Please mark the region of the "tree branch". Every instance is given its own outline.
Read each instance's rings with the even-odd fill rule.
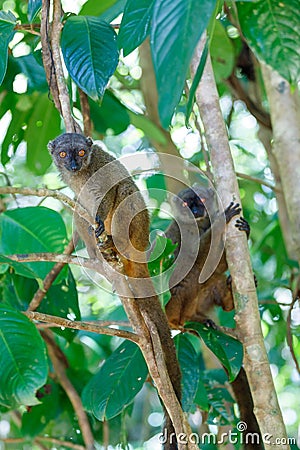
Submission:
[[[67,328],[85,331],[117,337],[123,338],[129,340],[138,344],[139,340],[139,336],[134,333],[124,330],[102,326],[100,321],[90,322],[84,322],[74,321],[59,317],[37,312],[31,311],[24,312],[24,314],[31,320],[48,323],[54,325]],[[117,321],[113,325],[119,325]]]
[[[236,172],[236,176],[239,178],[245,179],[251,181],[265,186],[271,189],[276,192],[281,192],[281,191],[277,186],[272,183],[261,179],[257,177],[239,172]]]
[[[243,343],[245,352],[244,363],[254,402],[254,409],[262,435],[267,434],[277,437],[286,438],[286,432],[278,402],[271,374],[261,329],[256,292],[246,236],[236,230],[234,223],[229,223],[226,244],[226,256],[230,273],[233,281],[232,285],[233,289],[236,313],[236,323],[237,331]],[[228,204],[233,200],[240,203],[239,192],[226,130],[219,103],[219,98],[214,78],[210,57],[208,56],[204,72],[196,93],[196,99],[205,130],[217,190],[224,205]],[[202,53],[204,44],[203,37],[197,46],[191,67],[192,74],[195,75]],[[266,450],[273,449],[272,445],[265,444]],[[264,384],[258,382],[258,377],[264,379]],[[282,444],[282,449],[289,449],[288,445]]]
[[[28,196],[47,197],[51,197],[60,201],[64,204],[68,206],[80,216],[86,220],[89,224],[94,225],[94,220],[82,206],[77,202],[76,202],[66,195],[57,190],[52,190],[44,188],[37,188],[39,189],[30,188],[5,186],[0,188],[0,194],[18,194]]]
[[[94,442],[95,442],[88,419],[86,412],[84,411],[81,399],[79,395],[67,376],[65,368],[63,363],[57,356],[56,349],[57,345],[54,340],[50,331],[45,331],[41,333],[47,344],[48,351],[53,367],[56,376],[60,384],[65,391],[73,407],[78,419],[78,421],[87,450],[95,450]],[[59,352],[61,350],[58,348]]]
[[[56,85],[57,87],[59,100],[61,108],[61,113],[65,124],[66,132],[73,132],[80,131],[78,126],[72,117],[69,95],[66,87],[62,65],[60,54],[60,36],[62,28],[63,27],[61,21],[62,15],[61,0],[53,0],[53,19],[51,37],[50,39],[52,51],[53,62],[55,69]]]
[[[92,123],[90,115],[90,106],[88,100],[88,96],[78,87],[79,96],[80,100],[81,111],[83,119],[84,133],[85,136],[91,136],[92,132]]]

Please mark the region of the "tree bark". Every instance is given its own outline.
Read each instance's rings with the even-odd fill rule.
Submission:
[[[300,247],[300,154],[300,119],[299,96],[297,88],[292,92],[289,83],[268,66],[261,64],[263,77],[270,107],[271,120],[273,129],[273,138],[272,153],[276,162],[282,185],[283,193],[286,202],[291,234],[291,243],[288,249],[290,257],[299,261]]]
[[[256,292],[247,242],[245,234],[238,232],[233,221],[228,226],[227,238],[225,246],[228,265],[232,278],[236,314],[235,318],[238,335],[244,346],[244,365],[253,397],[254,411],[258,421],[262,435],[272,435],[271,440],[278,438],[282,439],[287,437],[272,378],[261,329]],[[204,72],[196,93],[196,98],[206,135],[215,182],[218,193],[224,205],[227,206],[231,201],[240,202],[238,186],[226,130],[219,103],[219,99],[209,55]],[[191,66],[192,75],[194,75],[200,60],[204,43],[202,38],[195,52]],[[266,450],[274,448],[273,444],[264,442]],[[282,444],[280,449],[289,449],[288,445]]]

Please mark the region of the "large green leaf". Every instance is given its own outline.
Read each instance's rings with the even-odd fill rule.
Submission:
[[[59,283],[51,286],[38,309],[38,312],[44,313],[69,319],[80,320],[80,313],[76,284],[71,271],[69,270],[68,276]],[[4,303],[8,304],[16,309],[22,310],[26,310],[28,306],[39,286],[36,281],[27,277],[23,277],[14,273],[7,272],[0,280],[0,295]],[[53,330],[69,341],[73,339],[78,331],[68,328],[62,329],[56,326]]]
[[[216,0],[166,0],[163,2],[160,0],[155,0],[151,29],[151,47],[154,66],[156,76],[159,99],[159,112],[162,125],[167,128],[170,123],[174,110],[178,103],[181,97],[190,62],[196,45],[205,29],[216,6]]]
[[[28,207],[24,208],[20,208],[3,212],[0,217],[0,253],[4,255],[17,254],[25,254],[33,252],[62,252],[67,239],[66,231],[64,223],[60,215],[56,211],[43,207]],[[17,273],[26,277],[30,277],[30,273],[33,272],[35,278],[44,278],[53,266],[53,263],[43,262],[30,262],[22,264],[13,265]]]
[[[42,6],[42,0],[29,0],[28,3],[28,18],[30,22],[32,22],[40,10]]]
[[[14,58],[14,61],[17,65],[22,73],[26,76],[28,81],[27,92],[29,93],[36,90],[46,92],[48,89],[48,85],[46,79],[44,68],[39,64],[38,64],[37,60],[34,55],[31,53],[27,55]]]
[[[85,16],[88,15],[99,16],[116,4],[119,2],[116,0],[102,0],[100,3],[99,0],[88,0],[83,6],[80,12],[80,14]]]
[[[217,357],[228,371],[229,381],[231,382],[235,379],[239,372],[243,361],[243,346],[239,341],[217,330],[202,323],[196,322],[188,322],[185,326],[186,328],[195,330],[203,340],[208,347]]]
[[[103,100],[100,107],[96,102],[90,101],[90,112],[94,125],[96,131],[102,134],[106,133],[108,129],[112,129],[115,133],[115,134],[119,134],[127,129],[130,124],[129,114],[127,109],[114,95],[114,94],[107,90],[104,95]]]
[[[23,111],[14,108],[14,112],[12,116],[12,119],[7,130],[4,140],[1,147],[1,162],[4,166],[10,159],[9,154],[10,147],[14,153],[22,140],[23,140],[25,132],[24,129],[24,125],[26,125],[32,110],[31,109]]]
[[[12,267],[15,271],[17,273],[23,273],[25,277],[34,278],[38,277],[37,276],[34,270],[30,269],[30,268],[25,266],[24,264],[20,262],[14,261],[2,255],[0,255],[0,274],[5,273],[5,271],[9,268],[7,267]]]
[[[295,83],[300,79],[300,9],[298,0],[290,0],[287,2],[280,2],[277,0],[258,0],[254,2],[238,2],[237,4],[239,19],[243,33],[256,56],[271,66],[290,82]]]
[[[219,425],[228,425],[234,423],[234,412],[233,407],[234,401],[227,388],[227,375],[223,369],[213,369],[202,372],[205,387],[207,394],[208,403],[210,407],[208,412],[207,423]]]
[[[232,72],[234,67],[235,60],[235,56],[234,49],[232,42],[229,38],[224,27],[219,20],[216,20],[210,46],[210,53],[212,60],[215,78],[217,83],[221,82],[228,78]]]
[[[2,84],[3,79],[5,75],[7,66],[8,49],[8,45],[12,38],[14,33],[14,29],[17,20],[15,16],[10,12],[0,11],[0,84]]]
[[[125,56],[130,53],[142,43],[150,32],[150,26],[153,10],[154,0],[141,0],[137,2],[136,0],[127,0],[118,36],[119,47],[123,48],[123,52]]]
[[[60,116],[52,102],[49,101],[47,94],[37,97],[34,108],[28,122],[24,137],[27,142],[27,167],[33,172],[38,175],[44,174],[46,170],[50,165],[52,161],[51,157],[47,149],[48,142],[59,134],[60,134]]]
[[[44,385],[47,379],[48,368],[45,345],[34,324],[32,323],[22,314],[5,305],[0,305],[0,404],[5,407],[10,408],[14,408],[20,405],[34,405],[39,403],[35,395],[37,389]]]
[[[29,411],[25,412],[22,416],[22,433],[26,436],[34,437],[41,433],[51,420],[55,419],[62,411],[61,396],[61,392],[59,386],[51,380],[48,380],[47,384],[38,392],[38,396],[40,400],[41,404],[32,407]]]
[[[118,51],[116,41],[116,34],[111,26],[97,17],[87,16],[72,16],[66,22],[62,34],[61,45],[64,58],[67,68],[71,77],[78,86],[88,95],[94,100],[102,99],[105,88],[118,63]]]
[[[82,396],[84,407],[91,412],[100,420],[108,420],[114,417],[124,410],[124,408],[130,404],[141,389],[147,376],[148,370],[141,352],[138,346],[129,341],[124,341],[106,361],[100,369],[98,373],[94,375],[84,389]]]
[[[187,334],[180,334],[175,337],[175,342],[177,353],[178,358],[182,375],[182,406],[184,411],[189,412],[193,405],[195,397],[197,392],[200,374],[200,362],[199,357]]]

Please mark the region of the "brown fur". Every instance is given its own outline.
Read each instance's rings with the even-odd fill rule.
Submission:
[[[91,216],[100,218],[104,225],[107,235],[111,236],[114,248],[123,264],[125,274],[129,277],[138,278],[145,278],[144,287],[130,279],[130,285],[136,296],[137,304],[146,323],[152,322],[158,331],[165,356],[165,361],[174,390],[180,401],[181,395],[181,376],[175,350],[167,320],[151,282],[146,261],[146,250],[148,246],[149,234],[149,216],[142,196],[137,187],[124,166],[100,147],[92,143],[91,139],[78,134],[66,133],[49,143],[49,149],[62,178],[75,193],[80,204],[89,212]],[[91,259],[99,257],[99,251],[94,233],[91,233],[89,225],[86,221],[75,214],[75,224],[79,234],[84,241]],[[174,431],[168,416],[166,424],[170,433]],[[79,152],[82,148],[85,152],[84,157],[79,157]],[[60,155],[62,151],[67,154],[63,159]],[[143,292],[147,292],[147,296],[143,296]]]

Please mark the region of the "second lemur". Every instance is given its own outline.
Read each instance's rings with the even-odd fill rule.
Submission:
[[[212,240],[212,231],[221,216],[217,209],[216,196],[213,189],[196,186],[181,191],[174,201],[176,220],[173,220],[165,235],[178,245],[175,252],[175,257],[179,254],[181,247],[181,236],[186,233],[190,234],[188,238],[188,245],[197,246],[197,252],[194,263],[185,277],[178,283],[170,289],[171,298],[166,307],[166,313],[170,324],[174,327],[181,325],[188,321],[202,321],[209,318],[209,313],[215,305],[220,306],[228,312],[234,308],[230,278],[226,276],[227,264],[223,248],[222,235],[219,236],[219,241],[213,243],[216,245],[215,252],[220,251],[220,258],[217,262],[216,267],[205,283],[199,284],[199,277],[208,256]],[[238,204],[231,203],[224,211],[225,216],[224,225],[229,222],[232,218],[240,213],[241,209]],[[244,231],[249,235],[249,225],[242,217],[235,222],[238,229]],[[191,228],[191,220],[196,222],[196,228]],[[191,217],[187,214],[188,210]]]
[[[196,249],[196,257],[194,263],[182,280],[170,289],[171,298],[166,307],[166,312],[171,327],[176,328],[189,321],[199,321],[214,325],[210,319],[210,315],[214,306],[220,306],[227,312],[234,308],[231,286],[231,277],[226,275],[227,265],[223,247],[218,241],[214,243],[216,252],[222,251],[221,257],[218,262],[215,269],[209,278],[203,283],[199,284],[199,277],[209,253],[212,240],[212,230],[221,216],[217,209],[216,200],[216,195],[213,189],[197,186],[183,190],[175,197],[174,204],[176,211],[176,218],[167,230],[166,235],[174,244],[178,244],[174,256],[178,256],[182,245],[181,236],[188,233],[188,252],[199,243]],[[240,412],[240,419],[247,424],[247,433],[253,433],[257,436],[261,436],[259,427],[253,411],[254,405],[246,373],[242,367],[237,377],[231,384]],[[228,223],[232,218],[240,213],[239,205],[231,203],[224,211],[225,218],[224,222]],[[235,226],[241,231],[245,231],[249,238],[250,228],[246,220],[241,217],[236,220]],[[253,444],[251,440],[245,444],[245,450],[263,450],[261,437],[259,442]],[[196,228],[191,226],[192,221],[196,221]]]
[[[112,248],[114,252],[122,263],[125,275],[130,277],[130,286],[133,291],[137,307],[148,329],[153,327],[149,323],[153,325],[158,334],[163,349],[165,362],[176,395],[180,402],[181,394],[181,376],[174,344],[172,340],[168,323],[158,298],[151,283],[146,260],[146,252],[149,241],[149,216],[143,197],[125,167],[111,155],[83,135],[72,133],[65,133],[50,142],[48,148],[64,182],[73,190],[79,202],[90,214],[94,218],[98,225],[95,236],[87,222],[75,213],[75,223],[77,231],[85,243],[89,254],[91,258],[99,258],[99,250],[96,239],[105,233],[107,238],[100,247],[100,251]],[[166,416],[166,427],[169,433],[174,432],[170,419]],[[167,444],[165,448],[177,448],[176,442],[173,446]]]

